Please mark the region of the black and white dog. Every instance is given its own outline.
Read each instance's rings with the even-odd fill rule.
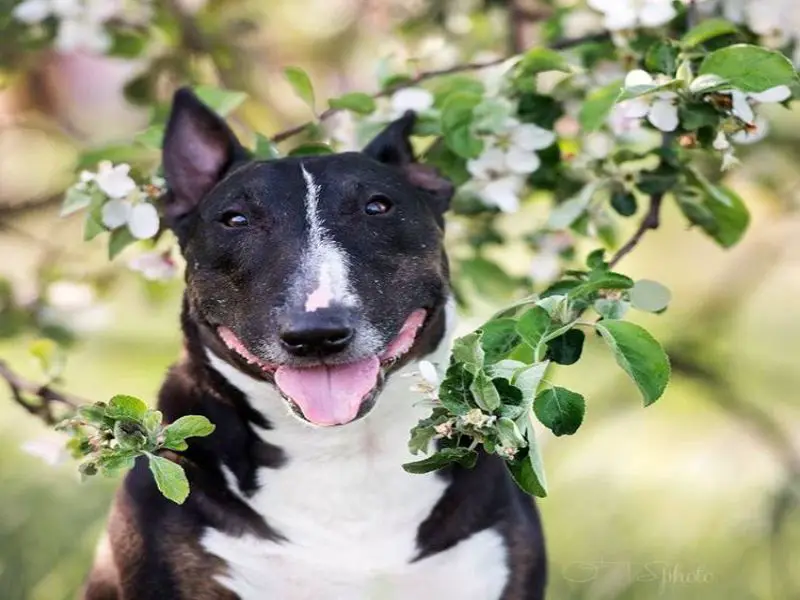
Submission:
[[[457,468],[422,476],[404,473],[410,427],[427,414],[402,373],[415,371],[414,362],[423,357],[441,363],[447,360],[453,308],[448,289],[448,264],[443,248],[443,219],[453,187],[430,168],[415,162],[409,140],[415,117],[410,113],[391,124],[360,153],[261,161],[251,159],[226,124],[187,90],[177,92],[165,138],[163,160],[169,190],[163,209],[187,262],[184,308],[185,357],[168,373],[158,403],[168,422],[187,414],[202,414],[217,425],[210,437],[191,440],[187,452],[167,455],[185,467],[192,488],[187,502],[179,507],[160,496],[145,463],[139,460],[115,500],[107,533],[84,593],[87,600],[413,600],[537,600],[544,597],[546,562],[541,526],[533,504],[510,480],[499,457],[482,456],[473,470]]]

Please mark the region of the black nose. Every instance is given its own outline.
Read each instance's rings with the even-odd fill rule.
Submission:
[[[354,329],[342,320],[328,317],[316,317],[313,312],[291,320],[280,333],[281,342],[285,349],[292,354],[299,357],[310,356],[324,357],[340,352],[348,346],[354,335]]]

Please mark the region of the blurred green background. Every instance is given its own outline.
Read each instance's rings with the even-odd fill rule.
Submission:
[[[800,117],[781,113],[771,141],[750,152],[745,167],[730,182],[753,211],[753,223],[741,246],[727,252],[686,227],[682,217],[668,206],[661,229],[651,233],[623,265],[628,275],[656,279],[671,288],[675,300],[665,315],[639,317],[665,344],[673,359],[674,379],[662,401],[644,411],[635,389],[594,342],[578,366],[561,368],[555,376],[588,398],[586,421],[577,436],[557,439],[542,433],[551,496],[540,502],[551,556],[549,597],[558,600],[650,599],[777,600],[800,598],[800,510],[795,493],[800,481],[800,217],[795,210],[799,200]],[[62,287],[58,317],[85,331],[69,353],[65,388],[93,401],[122,392],[152,400],[168,366],[181,352],[177,321],[181,285],[154,286],[105,262],[102,245],[81,243],[81,219],[58,219],[55,202],[28,202],[58,192],[68,182],[80,148],[126,138],[146,124],[146,115],[122,101],[121,88],[133,68],[124,61],[46,54],[30,57],[30,69],[0,86],[0,276],[12,282],[16,295],[35,297],[42,277],[93,282],[96,299],[86,304],[75,289]],[[280,75],[283,65],[307,67],[321,94],[371,88],[379,57],[425,54],[424,65],[433,66],[446,54],[502,49],[501,12],[476,16],[470,30],[455,34],[432,18],[409,27],[409,16],[424,14],[425,2],[287,1],[266,3],[222,2],[212,31],[231,40],[235,59],[223,72],[226,86],[249,90],[253,98],[236,117],[266,134],[308,118]],[[97,479],[82,484],[71,461],[53,468],[21,448],[55,436],[10,401],[0,403],[0,600],[55,600],[74,597],[86,573],[117,482]],[[31,379],[41,377],[26,348],[31,336],[0,338],[0,358]],[[542,217],[545,208],[534,203],[502,224],[509,233]],[[479,324],[497,304],[480,297],[460,325],[466,330]],[[531,258],[511,248],[496,255],[511,272],[526,273]],[[244,12],[260,26],[243,32],[235,27]],[[114,281],[107,293],[97,282]]]

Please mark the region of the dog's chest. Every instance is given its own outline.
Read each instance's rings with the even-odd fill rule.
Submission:
[[[262,600],[266,595],[283,600],[397,600],[457,597],[463,600],[490,600],[499,598],[507,580],[506,549],[501,535],[492,529],[474,535],[450,549],[418,561],[417,532],[447,488],[445,480],[435,475],[407,475],[400,465],[411,458],[405,449],[409,430],[418,416],[409,413],[407,392],[410,380],[397,380],[395,387],[403,397],[394,398],[388,388],[371,418],[347,428],[322,431],[303,428],[279,415],[269,415],[277,427],[263,435],[269,442],[285,449],[289,460],[281,469],[261,469],[258,474],[259,491],[245,500],[287,541],[275,542],[250,536],[234,537],[210,528],[202,539],[205,549],[227,562],[227,573],[218,580],[245,600]],[[257,407],[255,394],[260,391],[243,389]]]

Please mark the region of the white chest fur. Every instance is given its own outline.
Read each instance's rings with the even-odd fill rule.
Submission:
[[[207,550],[227,561],[228,573],[219,580],[244,600],[262,600],[266,597],[282,600],[430,600],[456,597],[462,600],[498,600],[507,580],[506,549],[500,535],[492,529],[477,533],[446,551],[412,563],[417,553],[416,532],[446,489],[445,482],[434,475],[408,475],[400,466],[411,458],[406,449],[409,430],[428,409],[414,406],[409,388],[413,381],[401,373],[394,374],[369,417],[340,428],[314,429],[291,416],[272,386],[250,378],[212,355],[212,365],[247,395],[250,403],[268,417],[275,428],[263,434],[266,440],[284,449],[289,461],[280,469],[261,469],[258,474],[259,490],[246,501],[277,531],[289,540],[280,544],[251,536],[233,537],[210,528],[201,541]]]

